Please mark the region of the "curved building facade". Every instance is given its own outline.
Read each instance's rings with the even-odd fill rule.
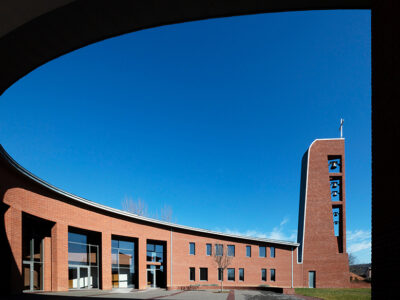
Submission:
[[[172,289],[200,288],[211,288],[219,285],[221,279],[226,287],[256,287],[265,286],[285,288],[302,287],[349,287],[349,271],[346,244],[344,139],[315,140],[303,156],[300,195],[298,241],[293,242],[233,235],[169,223],[140,216],[92,202],[61,190],[43,181],[19,165],[0,146],[0,192],[3,221],[0,230],[0,242],[7,256],[5,270],[10,274],[8,282],[3,282],[3,288],[15,293],[26,291],[64,291],[72,289],[93,288],[105,289],[120,288],[133,288],[142,289],[157,287]],[[222,252],[232,257],[232,262],[223,273],[219,272],[213,256]]]

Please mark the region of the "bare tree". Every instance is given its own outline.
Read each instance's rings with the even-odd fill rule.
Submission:
[[[224,245],[222,244],[215,244],[215,249],[214,253],[213,258],[218,268],[218,270],[221,280],[221,293],[223,290],[223,274],[225,269],[231,264],[232,260],[233,257],[228,255],[228,250],[226,246],[226,251],[224,251]]]
[[[354,265],[356,262],[356,258],[354,254],[352,253],[348,253],[349,266],[350,265]]]
[[[140,216],[148,216],[148,212],[147,205],[144,201],[139,198],[137,199],[139,200],[135,201],[130,197],[125,197],[122,203],[123,210],[136,214]]]
[[[160,219],[167,222],[172,222],[172,216],[173,212],[171,207],[165,204],[163,208],[161,208],[161,217]]]
[[[122,202],[122,209],[129,212],[140,216],[151,217],[165,221],[170,222],[172,222],[172,218],[173,212],[171,207],[167,205],[163,205],[165,206],[161,209],[161,214],[160,218],[157,210],[154,216],[154,214],[149,215],[147,203],[140,198],[138,198],[136,202],[130,197],[125,197]]]

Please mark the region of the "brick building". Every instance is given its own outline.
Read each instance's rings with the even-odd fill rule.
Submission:
[[[125,287],[142,289],[153,287],[175,289],[199,285],[206,288],[219,285],[222,278],[225,287],[257,287],[263,285],[286,288],[301,287],[349,287],[349,269],[346,248],[345,187],[345,164],[344,139],[320,139],[314,141],[304,155],[302,163],[298,236],[298,242],[293,242],[233,235],[179,225],[140,216],[92,202],[61,190],[43,181],[19,165],[0,147],[0,183],[1,211],[4,221],[0,229],[0,244],[8,256],[3,271],[9,274],[8,281],[2,283],[3,287],[13,293],[38,290],[53,291],[63,291],[71,289],[90,288],[108,289]],[[215,251],[223,251],[232,257],[232,263],[223,274],[219,273],[213,258]]]

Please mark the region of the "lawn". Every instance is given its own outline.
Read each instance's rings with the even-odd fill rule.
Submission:
[[[338,289],[332,288],[317,288],[313,289],[305,288],[296,288],[295,290],[296,294],[301,295],[315,297],[328,300],[360,300],[358,299],[364,300],[371,299],[371,288],[341,288],[343,289],[337,288]]]

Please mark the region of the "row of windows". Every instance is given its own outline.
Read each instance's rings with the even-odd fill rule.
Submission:
[[[200,281],[208,281],[208,268],[199,268]],[[227,268],[227,280],[230,281],[235,281],[235,268]],[[195,268],[190,266],[189,271],[189,277],[190,281],[195,281],[196,279]],[[267,269],[261,269],[261,281],[267,281]],[[239,281],[244,281],[245,276],[244,273],[244,268],[239,268]],[[276,272],[275,269],[270,269],[270,281],[275,281],[276,276]],[[223,269],[219,268],[218,269],[218,281],[223,281],[224,274],[223,273]]]
[[[222,256],[223,254],[223,245],[221,244],[215,244],[215,250],[216,256]],[[235,245],[227,245],[227,255],[230,256],[235,256]],[[259,257],[266,257],[267,247],[265,246],[259,246]],[[195,255],[196,251],[195,243],[190,241],[189,246],[189,254],[191,255]],[[206,244],[206,255],[211,257],[212,253],[212,244]],[[246,257],[250,257],[252,256],[251,252],[251,246],[246,246]],[[270,247],[270,256],[271,258],[275,258],[275,247]]]

